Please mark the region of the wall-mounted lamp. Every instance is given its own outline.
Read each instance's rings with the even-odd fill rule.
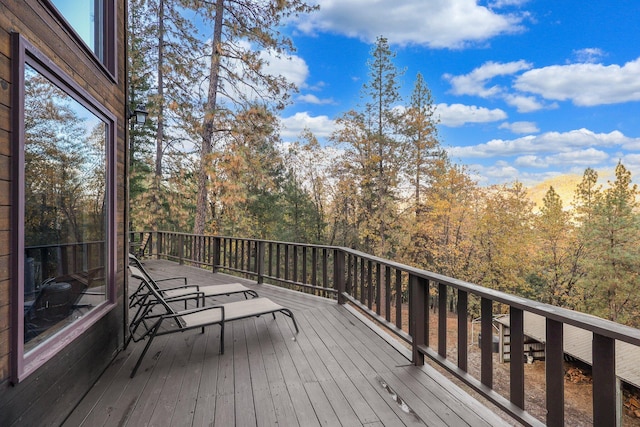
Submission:
[[[139,103],[136,107],[132,112],[130,111],[128,115],[128,119],[131,120],[134,116],[135,118],[135,123],[143,125],[146,121],[148,114],[149,114],[146,109],[144,105],[144,104]]]

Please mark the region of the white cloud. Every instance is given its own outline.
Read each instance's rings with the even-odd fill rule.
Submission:
[[[458,127],[468,123],[482,123],[493,122],[506,119],[507,115],[503,110],[497,109],[491,110],[487,108],[475,106],[471,106],[460,104],[446,104],[442,103],[437,105],[436,109],[436,113],[440,118],[440,124],[450,127]]]
[[[595,63],[599,61],[602,57],[606,56],[605,52],[598,48],[587,48],[583,49],[575,50],[574,49],[573,54],[576,59],[576,62],[583,63]]]
[[[511,6],[521,6],[528,2],[528,0],[495,0],[488,5],[492,8],[499,8]]]
[[[537,123],[525,121],[519,121],[517,122],[509,123],[507,122],[503,123],[498,127],[501,129],[508,129],[514,133],[521,134],[532,133],[536,133],[540,131],[536,124]]]
[[[636,174],[640,172],[640,154],[624,154],[620,159],[625,167],[630,171],[632,171],[632,179],[637,183],[640,177]]]
[[[529,155],[517,157],[514,164],[521,167],[542,168],[547,168],[551,166],[566,165],[583,168],[604,162],[608,160],[610,156],[606,152],[593,148],[589,148],[584,150],[578,150],[560,153],[547,156],[543,156]]]
[[[531,69],[532,65],[524,60],[520,60],[507,63],[499,63],[491,61],[485,63],[479,67],[464,75],[454,76],[447,74],[443,77],[451,82],[452,88],[451,92],[456,95],[470,95],[479,96],[484,98],[498,95],[504,90],[499,86],[485,87],[486,83],[495,77],[515,74],[521,71]]]
[[[296,139],[304,129],[309,129],[317,138],[326,138],[332,133],[335,128],[335,122],[325,115],[311,117],[308,112],[299,112],[291,116],[285,118],[281,118],[281,122],[282,126],[281,131],[281,136],[285,139]]]
[[[269,74],[276,76],[283,76],[290,82],[294,83],[298,87],[303,86],[309,74],[309,69],[304,59],[296,55],[284,56],[278,56],[275,52],[267,51],[262,51],[260,56],[267,62],[265,69]]]
[[[296,99],[299,103],[300,102],[318,105],[331,104],[335,103],[335,102],[332,98],[326,99],[321,99],[316,96],[312,94],[305,94],[297,97]]]
[[[562,133],[558,132],[548,132],[537,136],[530,135],[511,140],[495,139],[483,144],[472,146],[449,147],[448,152],[454,158],[485,158],[505,156],[520,156],[547,153],[551,155],[558,153],[574,153],[582,151],[583,155],[593,156],[595,153],[586,149],[597,147],[601,148],[621,146],[633,143],[637,143],[639,139],[628,138],[618,131],[597,134],[587,129],[580,129]],[[571,161],[572,159],[564,157],[557,157],[563,161]]]
[[[367,42],[373,42],[378,35],[384,34],[392,44],[406,45],[411,44],[425,45],[434,48],[460,48],[470,44],[483,43],[495,36],[522,31],[521,22],[523,18],[515,14],[500,14],[484,6],[479,5],[476,0],[404,0],[400,2],[396,0],[316,0],[320,7],[319,11],[303,17],[298,23],[298,29],[306,33],[327,32],[340,34],[361,39]]]
[[[497,161],[495,164],[487,166],[478,164],[469,166],[471,177],[481,185],[486,185],[498,182],[502,183],[515,181],[517,178],[519,181],[520,171],[516,168],[503,161]]]
[[[518,77],[514,85],[519,91],[537,94],[547,99],[562,101],[570,100],[577,106],[592,106],[627,102],[640,100],[640,58],[621,66],[584,63],[565,65],[555,65],[527,71]]]
[[[524,167],[545,168],[549,166],[549,162],[540,157],[533,155],[528,155],[524,156],[517,157],[514,163],[515,165]]]
[[[504,96],[505,102],[510,105],[516,107],[517,111],[521,113],[533,112],[544,108],[544,105],[537,100],[534,96],[528,96],[512,94],[508,94]],[[557,107],[557,105],[553,105],[552,108]]]

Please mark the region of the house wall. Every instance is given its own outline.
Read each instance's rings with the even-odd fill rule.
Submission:
[[[115,81],[76,40],[57,19],[45,5],[46,0],[0,0],[0,425],[59,425],[96,380],[123,344],[124,316],[123,292],[126,278],[126,211],[126,150],[125,89],[126,85],[125,30],[126,0],[116,0],[117,56]],[[12,61],[11,32],[18,32],[72,78],[82,88],[108,108],[117,118],[116,134],[117,146],[117,214],[117,267],[116,272],[117,306],[28,377],[14,385],[12,381],[12,327],[12,292],[16,292],[16,272],[11,270],[16,254],[12,253],[13,224],[11,218],[14,210],[12,198],[13,187],[21,183],[12,182],[13,155],[11,114],[12,110]]]

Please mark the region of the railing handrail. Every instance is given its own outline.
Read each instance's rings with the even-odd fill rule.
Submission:
[[[350,248],[338,246],[310,244],[293,242],[286,242],[269,240],[215,235],[205,236],[207,237],[223,239],[231,239],[248,242],[258,242],[341,251],[375,263],[397,269],[425,279],[450,286],[470,293],[479,297],[484,297],[496,302],[501,303],[543,316],[547,318],[594,332],[607,337],[640,346],[640,330],[592,315],[509,294],[505,292],[488,288],[469,282],[414,267],[391,260],[385,259]],[[167,233],[186,236],[197,236],[191,233],[167,231],[157,231],[161,233]]]

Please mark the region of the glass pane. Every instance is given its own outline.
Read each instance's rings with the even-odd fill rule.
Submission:
[[[104,60],[103,55],[103,20],[102,5],[104,0],[85,0],[81,1],[75,0],[50,0],[84,41],[96,54],[100,60]]]
[[[25,65],[25,201],[24,236],[25,240],[24,329],[25,352],[29,351],[56,332],[84,316],[107,298],[105,277],[106,235],[106,158],[107,124],[100,119],[34,69]]]

